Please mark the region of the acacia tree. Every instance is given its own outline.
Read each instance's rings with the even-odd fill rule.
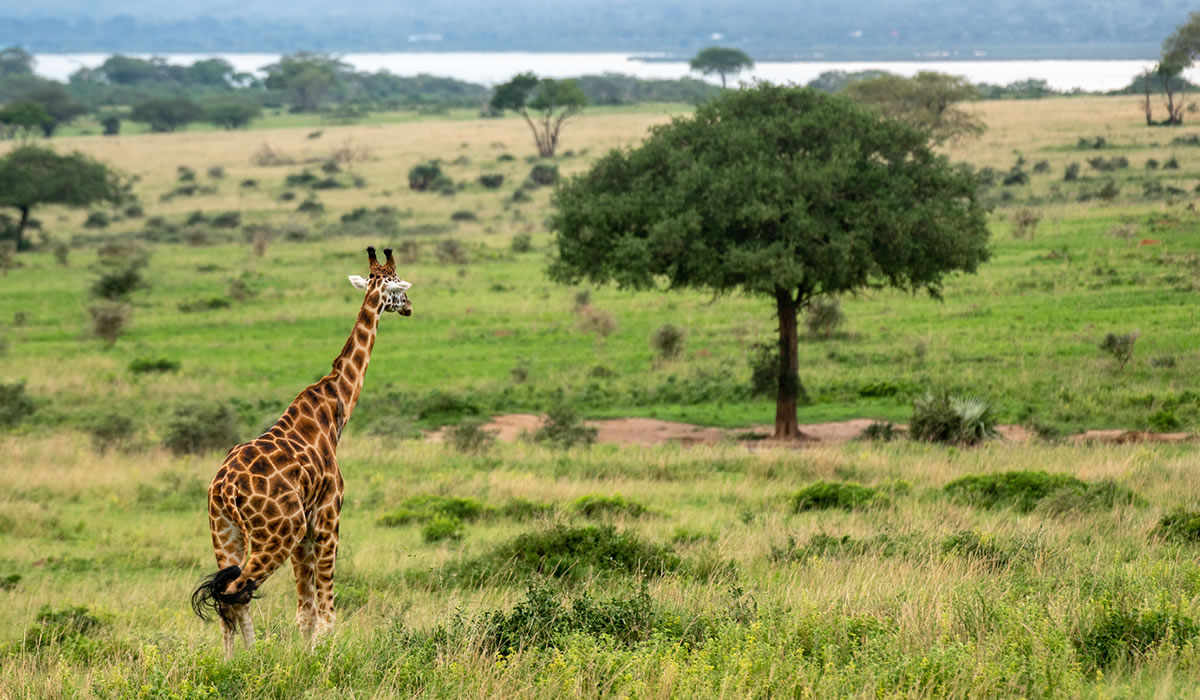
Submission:
[[[986,128],[980,119],[956,107],[962,102],[979,98],[978,89],[964,78],[930,71],[921,71],[913,79],[889,74],[848,84],[843,92],[859,102],[878,108],[886,117],[928,132],[935,143],[942,143],[965,136],[979,136]]]
[[[726,81],[727,75],[735,76],[743,70],[753,69],[754,62],[747,54],[736,48],[709,47],[702,50],[689,61],[690,70],[700,72],[705,75],[718,74],[721,79],[722,88],[726,87]]]
[[[572,178],[556,190],[551,222],[556,244],[548,272],[553,280],[566,284],[614,282],[622,288],[693,288],[717,294],[739,292],[771,298],[779,318],[779,357],[775,436],[782,439],[799,436],[796,409],[800,392],[797,317],[815,297],[882,285],[939,296],[944,276],[954,271],[972,271],[988,257],[985,209],[977,198],[977,177],[930,150],[927,133],[887,119],[843,96],[763,83],[724,95],[698,109],[695,115],[657,127],[636,149],[610,151],[586,173]]]
[[[148,99],[134,106],[131,111],[129,118],[133,121],[147,123],[153,132],[171,132],[201,119],[204,115],[203,109],[193,101],[185,97],[164,97]]]
[[[587,98],[574,80],[539,79],[533,72],[515,75],[511,80],[496,87],[490,103],[492,108],[497,111],[510,110],[521,114],[532,131],[540,157],[554,157],[561,130],[567,121],[581,112],[587,104]]]
[[[283,56],[279,62],[261,68],[267,75],[264,84],[267,89],[284,91],[288,94],[294,109],[301,112],[318,110],[330,92],[334,90],[350,69],[349,65],[328,54],[317,52],[301,51]]]
[[[43,147],[28,145],[14,149],[0,159],[0,206],[17,208],[21,215],[14,232],[15,242],[19,250],[23,247],[22,236],[33,207],[42,204],[56,204],[70,206],[86,206],[100,202],[118,203],[123,200],[124,192],[115,173],[102,163],[78,152],[63,156]]]

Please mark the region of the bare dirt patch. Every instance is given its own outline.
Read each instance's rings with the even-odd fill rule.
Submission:
[[[631,446],[650,446],[671,443],[686,445],[709,444],[725,441],[744,441],[757,447],[838,444],[857,439],[876,419],[862,419],[804,424],[800,426],[803,437],[795,441],[772,441],[773,425],[763,425],[744,428],[728,429],[648,418],[620,418],[587,421],[588,425],[597,428],[597,442]],[[1187,441],[1192,437],[1186,433],[1152,433],[1148,431],[1091,430],[1081,434],[1070,436],[1066,439],[1074,443],[1093,442],[1124,444],[1143,442],[1174,443]],[[507,442],[517,441],[524,434],[531,434],[541,426],[544,418],[540,415],[519,413],[495,416],[483,426],[485,430],[495,432],[497,439]],[[1035,435],[1028,427],[1017,425],[999,425],[996,430],[1005,441],[1020,443],[1034,439]],[[439,442],[443,440],[443,430],[428,432],[428,440]],[[907,426],[897,422],[893,427],[899,432],[906,432]]]

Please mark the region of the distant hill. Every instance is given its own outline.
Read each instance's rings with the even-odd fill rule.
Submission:
[[[1156,55],[1162,39],[1195,8],[1185,0],[1069,0],[1062,2],[1019,0],[966,0],[962,2],[890,0],[833,1],[762,0],[748,3],[729,0],[617,0],[610,2],[575,0],[460,0],[450,3],[368,0],[342,4],[315,0],[262,0],[165,3],[160,0],[46,0],[22,4],[0,1],[0,45],[18,45],[35,52],[282,52],[304,49],[339,51],[477,50],[662,52],[687,56],[702,46],[718,43],[739,46],[757,58],[796,59],[911,58],[941,53],[962,58],[983,54],[990,58],[1066,57],[1091,58],[1148,58]]]

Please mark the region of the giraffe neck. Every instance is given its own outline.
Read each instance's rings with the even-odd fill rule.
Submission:
[[[383,305],[382,294],[373,286],[368,289],[354,326],[340,354],[333,360],[331,372],[318,383],[334,390],[325,393],[340,406],[337,424],[337,436],[340,437],[341,429],[349,419],[359,398],[376,338],[377,328]]]

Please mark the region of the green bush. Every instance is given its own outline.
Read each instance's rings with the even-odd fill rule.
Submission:
[[[241,222],[241,214],[237,211],[227,211],[216,215],[211,219],[211,223],[214,227],[221,228],[236,228],[240,226]]]
[[[123,415],[110,413],[99,418],[89,426],[88,431],[91,437],[94,449],[102,454],[113,448],[123,448],[131,442],[136,432],[136,425],[130,417]]]
[[[432,189],[435,181],[445,177],[440,167],[440,162],[436,160],[432,160],[413,167],[408,174],[409,187],[413,190],[420,191],[426,191]]]
[[[635,518],[645,515],[651,512],[643,505],[635,501],[628,500],[618,494],[608,496],[589,494],[577,498],[572,505],[573,510],[584,517],[595,518],[623,515]]]
[[[1140,336],[1138,330],[1124,334],[1107,333],[1099,345],[1100,349],[1110,355],[1117,361],[1119,370],[1123,370],[1126,365],[1132,357],[1135,345]]]
[[[672,360],[682,356],[686,335],[684,329],[668,323],[657,328],[651,336],[650,345],[660,359],[667,360]]]
[[[26,630],[24,635],[26,651],[33,651],[44,647],[56,645],[72,638],[89,636],[100,629],[105,623],[85,606],[78,606],[55,609],[47,605],[39,609],[36,618],[36,623]]]
[[[464,535],[464,523],[456,517],[441,515],[434,515],[422,528],[421,532],[423,540],[427,543],[432,543],[447,540],[461,540]]]
[[[532,238],[529,234],[518,234],[512,239],[511,248],[514,253],[523,253],[533,251]]]
[[[475,401],[468,397],[452,394],[435,389],[415,403],[415,412],[418,419],[432,424],[443,425],[461,422],[465,416],[473,416],[481,414],[481,409]]]
[[[800,546],[793,536],[789,536],[786,547],[779,547],[772,545],[769,560],[773,562],[801,562],[816,558],[872,556],[885,557],[913,555],[928,547],[918,535],[896,535],[883,533],[867,538],[859,539],[846,535],[839,537],[821,533],[812,536],[807,544]]]
[[[1200,634],[1200,627],[1184,610],[1163,605],[1136,610],[1106,598],[1095,602],[1092,619],[1076,633],[1073,641],[1079,656],[1088,669],[1107,669],[1121,662],[1139,663],[1155,649],[1166,647],[1177,649],[1192,645]]]
[[[529,181],[538,185],[546,186],[555,184],[559,178],[558,167],[555,165],[540,163],[533,167],[528,177]]]
[[[1003,539],[971,530],[962,530],[943,538],[941,545],[941,553],[959,556],[995,568],[1003,568],[1022,563],[1030,563],[1043,549],[1040,540],[1035,536],[1019,536]]]
[[[438,586],[450,585],[474,587],[504,580],[519,580],[538,575],[577,581],[588,579],[595,574],[620,573],[630,575],[659,576],[679,569],[682,562],[670,548],[645,542],[634,532],[619,532],[611,526],[570,527],[559,525],[552,528],[522,534],[475,558],[449,562],[428,583]]]
[[[851,482],[834,482],[818,481],[795,492],[790,498],[792,512],[798,513],[810,510],[840,509],[851,510],[878,505],[885,505],[888,501],[887,496],[874,488]]]
[[[86,228],[106,228],[110,223],[110,218],[105,212],[97,211],[91,211],[88,215],[83,225]]]
[[[167,426],[162,443],[175,454],[203,454],[213,450],[227,449],[238,443],[241,430],[236,412],[232,406],[226,403],[213,402],[187,404],[176,408]]]
[[[488,189],[499,189],[503,184],[505,177],[503,174],[481,174],[478,179],[479,183],[484,187]]]
[[[1086,482],[1067,474],[1053,474],[1042,471],[1012,471],[992,474],[964,476],[945,485],[944,491],[953,501],[966,505],[991,509],[1009,507],[1021,512],[1029,512],[1045,502],[1044,508],[1053,511],[1110,509],[1116,505],[1137,504],[1139,500],[1134,493],[1110,480],[1094,483]]]
[[[860,439],[873,441],[888,442],[898,437],[898,433],[891,422],[876,421],[870,424],[860,435]]]
[[[402,526],[414,523],[427,523],[437,518],[450,518],[465,522],[473,522],[489,514],[491,510],[475,499],[451,497],[432,494],[423,494],[408,498],[394,511],[379,518],[378,523],[384,526]]]
[[[815,338],[830,339],[844,321],[845,317],[841,309],[839,300],[834,297],[819,297],[811,301],[805,314],[805,323],[809,336]]]
[[[1174,541],[1195,543],[1200,541],[1200,512],[1179,507],[1162,516],[1153,531],[1155,536]]]
[[[160,358],[136,358],[130,362],[128,368],[130,372],[137,374],[177,372],[181,367],[181,363],[177,361],[162,357]]]
[[[547,588],[532,584],[527,588],[524,599],[507,612],[495,610],[484,613],[474,621],[474,635],[485,650],[492,653],[509,654],[525,650],[562,647],[570,636],[582,634],[604,639],[620,645],[631,645],[648,639],[655,631],[658,614],[644,582],[637,594],[629,598],[612,597],[606,600],[593,600],[586,592],[564,604],[557,595]]]
[[[996,422],[989,403],[984,399],[977,397],[956,397],[943,390],[928,394],[914,401],[913,413],[909,426],[909,437],[915,440],[958,445],[976,445],[997,435],[995,428]]]
[[[555,508],[553,504],[533,502],[526,499],[515,498],[510,500],[497,511],[500,516],[520,521],[532,519],[536,517],[553,513]]]
[[[104,340],[107,346],[111,347],[124,332],[132,319],[132,308],[130,304],[118,301],[108,301],[91,306],[88,310],[92,323],[91,330],[94,335]]]
[[[550,409],[547,418],[533,435],[534,441],[542,444],[561,449],[569,449],[579,445],[590,447],[595,441],[599,430],[585,424],[575,408],[567,402],[560,402]]]
[[[452,221],[461,222],[473,222],[478,221],[478,217],[473,211],[467,210],[457,210],[452,213],[450,217]]]
[[[495,442],[496,432],[483,429],[483,420],[472,420],[463,422],[457,425],[447,427],[443,433],[445,441],[458,452],[467,453],[479,453],[484,452],[491,448]]]
[[[26,394],[24,381],[6,384],[0,383],[0,428],[14,426],[24,420],[35,411],[35,402]]]

